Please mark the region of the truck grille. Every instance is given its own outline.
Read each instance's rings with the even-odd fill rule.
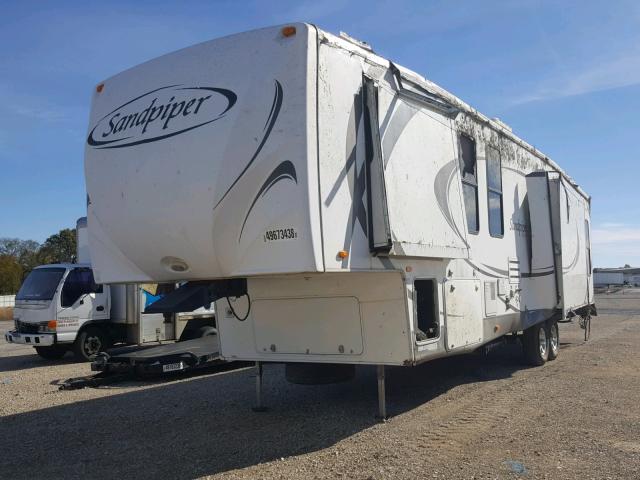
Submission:
[[[15,323],[16,330],[20,333],[32,333],[30,334],[38,333],[38,324],[35,324],[23,322],[16,320]]]

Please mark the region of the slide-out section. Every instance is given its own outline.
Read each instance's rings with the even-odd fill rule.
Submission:
[[[547,273],[552,270],[557,307],[562,308],[564,314],[593,302],[593,295],[590,235],[590,210],[589,201],[556,172],[535,172],[527,176],[527,186],[532,227],[531,270],[531,278],[548,277]]]

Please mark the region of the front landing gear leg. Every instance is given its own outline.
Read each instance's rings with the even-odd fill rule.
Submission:
[[[263,405],[262,398],[262,384],[263,370],[263,366],[261,362],[256,362],[256,405],[251,409],[255,412],[264,412],[268,409]]]
[[[378,396],[378,413],[377,417],[380,421],[385,422],[387,417],[386,406],[386,399],[385,376],[385,365],[377,365],[377,374]]]

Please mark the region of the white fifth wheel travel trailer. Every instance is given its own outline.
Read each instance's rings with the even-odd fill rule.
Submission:
[[[376,364],[382,388],[385,365],[413,365],[440,357],[472,351],[503,336],[524,331],[523,341],[529,360],[538,365],[558,354],[557,320],[593,312],[589,233],[590,199],[551,159],[517,137],[501,121],[491,120],[430,81],[375,54],[367,44],[325,32],[311,25],[300,23],[228,36],[165,55],[107,79],[94,92],[85,156],[90,244],[98,283],[189,281],[147,311],[178,311],[216,301],[222,357],[226,359],[294,364]]]

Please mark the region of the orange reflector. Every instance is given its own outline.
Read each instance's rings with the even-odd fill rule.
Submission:
[[[49,320],[47,324],[48,328],[54,330],[52,329],[56,329],[57,325],[57,321],[55,320]]]
[[[283,36],[285,37],[289,37],[295,35],[296,33],[296,27],[292,26],[285,26],[287,27],[283,27],[281,31]]]
[[[412,270],[412,266],[407,266],[405,269],[407,273],[412,272],[413,268]]]
[[[96,90],[99,94],[100,93],[102,92],[104,88],[104,84],[100,83],[102,84],[100,84],[96,86]]]
[[[338,252],[338,257],[342,259],[344,259],[348,257],[348,252],[344,250],[342,250]]]

